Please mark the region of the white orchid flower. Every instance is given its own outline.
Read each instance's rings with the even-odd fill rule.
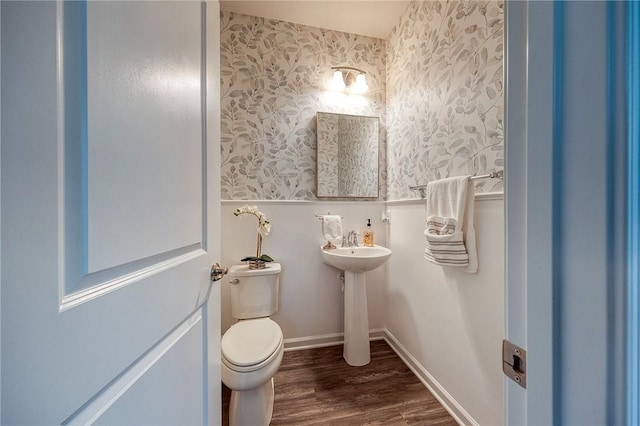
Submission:
[[[267,219],[265,214],[258,210],[257,206],[244,205],[244,206],[237,208],[233,215],[238,216],[245,214],[249,214],[253,215],[258,219],[259,225],[257,229],[258,233],[257,248],[256,253],[256,257],[260,257],[262,242],[262,238],[267,236],[271,230],[271,225]]]
[[[271,230],[271,226],[268,221],[258,228],[258,231],[262,237],[266,237],[270,232]]]

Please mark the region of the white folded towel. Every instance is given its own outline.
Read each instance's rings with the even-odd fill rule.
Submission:
[[[444,179],[432,182],[427,185],[426,208],[426,228],[424,232],[427,242],[424,255],[426,259],[438,265],[464,268],[465,272],[473,273],[477,272],[478,264],[473,222],[474,208],[474,186],[469,180],[469,176],[464,176]]]
[[[334,239],[340,238],[342,235],[342,226],[341,217],[338,215],[324,215],[322,218],[322,231],[324,236],[327,241]]]

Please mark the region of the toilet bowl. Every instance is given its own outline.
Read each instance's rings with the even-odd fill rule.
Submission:
[[[275,322],[268,318],[261,318],[241,321],[232,326],[223,336],[221,345],[222,353],[222,380],[232,391],[229,410],[230,426],[267,426],[272,418],[274,395],[273,377],[277,372],[282,360],[284,343],[281,329]]]
[[[268,317],[278,310],[278,291],[281,266],[277,263],[271,263],[266,269],[252,270],[245,265],[232,266],[229,271],[232,316],[239,320],[224,333],[221,342],[221,370],[223,383],[232,390],[229,411],[229,426],[266,426],[270,423],[273,411],[274,395],[274,377],[282,361],[284,343],[282,331],[277,323]]]

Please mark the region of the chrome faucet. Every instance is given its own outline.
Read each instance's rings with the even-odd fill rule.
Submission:
[[[349,234],[350,236],[349,247],[358,247],[358,240],[357,233],[355,230],[351,230]]]
[[[354,230],[350,230],[347,235],[343,235],[342,240],[342,247],[358,247],[358,236],[356,231]]]

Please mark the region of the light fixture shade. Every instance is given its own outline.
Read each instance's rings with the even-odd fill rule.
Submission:
[[[355,83],[353,88],[354,92],[359,93],[364,93],[368,90],[368,86],[366,82],[366,78],[364,74],[358,74],[356,78]]]
[[[346,66],[335,66],[331,68],[335,70],[330,85],[331,90],[338,91],[344,91],[348,93],[352,93],[363,94],[369,89],[366,80],[366,72],[358,68]]]
[[[346,88],[343,76],[342,71],[338,70],[337,69],[334,73],[331,83],[332,89],[335,90],[344,90]]]

